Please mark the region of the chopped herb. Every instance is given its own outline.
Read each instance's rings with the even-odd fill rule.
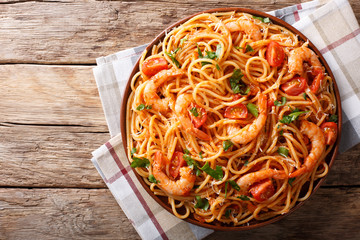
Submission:
[[[177,50],[170,52],[172,53],[165,52],[165,54],[169,56],[172,61],[176,66],[178,68],[180,68],[181,67],[179,62],[178,62],[176,58],[176,53],[181,49],[179,48],[175,49]]]
[[[185,149],[184,152],[186,154],[190,154],[190,151],[187,149]]]
[[[216,58],[219,59],[221,53],[222,47],[220,44],[218,44],[216,50],[215,55],[216,53]]]
[[[264,23],[270,23],[271,21],[268,17],[264,18],[256,16],[253,16],[254,19],[257,19]]]
[[[199,169],[203,170],[206,173],[212,177],[217,180],[222,180],[223,176],[223,172],[221,166],[216,166],[216,169],[215,170],[210,167],[209,162],[206,162],[204,166]]]
[[[152,109],[152,106],[150,105],[140,104],[136,109],[136,110],[141,111],[145,109]]]
[[[282,130],[279,132],[280,136],[283,136],[283,130]]]
[[[183,158],[186,162],[188,166],[192,169],[193,169],[197,170],[199,166],[198,163],[199,162],[197,162],[193,159],[191,158],[189,154],[185,153],[187,154],[183,154]]]
[[[294,182],[295,178],[296,177],[288,179],[288,182],[291,187],[293,182]]]
[[[337,123],[338,121],[338,116],[336,115],[332,115],[330,116],[328,121],[330,122],[334,122]]]
[[[224,198],[226,198],[227,197],[227,193],[228,181],[226,181],[225,186],[225,194]]]
[[[258,110],[257,106],[251,103],[248,103],[246,107],[247,107],[248,110],[253,116],[258,117]]]
[[[238,50],[243,49],[243,47],[237,46],[234,47]]]
[[[199,58],[203,58],[204,57],[198,45],[196,44]]]
[[[277,106],[284,106],[287,100],[286,97],[282,97],[281,100],[281,104],[280,102],[276,100],[275,102],[274,100],[274,105]]]
[[[185,37],[180,40],[180,45],[183,45],[186,40],[187,42],[187,38]]]
[[[249,93],[250,89],[250,87],[245,84],[242,80],[242,78],[244,75],[242,74],[240,69],[235,69],[232,75],[229,80],[231,88],[235,94],[238,93],[239,93],[242,95],[246,95]]]
[[[199,114],[196,107],[194,107],[189,110],[193,116],[198,117],[199,115]]]
[[[303,97],[306,101],[307,97],[307,96],[305,92],[303,93]]]
[[[148,178],[149,181],[156,184],[160,182],[161,181],[155,180],[157,179],[153,176],[155,175],[150,174]]]
[[[307,111],[299,111],[299,109],[295,108],[297,109],[295,109],[288,115],[283,116],[283,117],[279,122],[287,124],[291,123],[291,122],[296,120],[299,116],[300,115],[304,113],[307,113]]]
[[[203,152],[201,150],[199,154],[200,159],[203,159],[203,154],[202,156]]]
[[[247,159],[244,164],[244,166],[246,166],[250,163],[249,162]]]
[[[245,52],[254,52],[254,50],[250,45],[246,45],[245,50]]]
[[[227,218],[230,218],[230,216],[232,209],[227,209],[225,212],[224,216]]]
[[[146,158],[143,157],[141,158],[134,157],[132,158],[133,160],[131,164],[132,169],[133,168],[140,167],[149,167],[150,163],[150,161]]]
[[[199,208],[205,210],[205,211],[208,210],[209,206],[209,203],[207,199],[204,199],[199,196],[195,196],[196,201],[195,208]]]
[[[231,140],[224,140],[222,146],[223,144],[223,148],[225,152],[232,146],[233,146],[233,142],[232,144]]]
[[[196,169],[196,176],[200,176],[201,174],[202,173],[200,169]]]
[[[221,70],[219,65],[217,63],[216,66],[217,70],[221,71],[219,70]]]
[[[137,152],[137,150],[134,146],[134,148],[132,148],[130,154],[131,152],[131,157],[133,157],[133,154]]]
[[[229,180],[226,182],[230,182],[229,183],[235,190],[240,191],[240,186],[233,180]]]
[[[287,148],[280,146],[278,149],[278,153],[282,156],[284,157],[288,157],[289,150]]]
[[[218,44],[215,52],[210,51],[206,51],[206,55],[204,56],[201,51],[199,47],[198,46],[197,44],[197,49],[199,57],[199,58],[212,59],[212,60],[216,58],[218,59],[220,55],[221,51],[221,46],[222,45]],[[202,66],[204,66],[208,64],[212,64],[209,62],[203,61],[201,62]]]
[[[241,195],[236,198],[238,198],[244,201],[248,201],[251,199],[247,196],[245,195]]]

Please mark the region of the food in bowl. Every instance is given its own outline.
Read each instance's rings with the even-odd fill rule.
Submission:
[[[256,16],[244,12],[230,11],[199,14],[169,31],[160,42],[153,45],[149,52],[144,52],[139,63],[139,70],[131,79],[131,92],[128,98],[126,111],[127,149],[131,165],[144,180],[155,195],[166,197],[174,215],[182,219],[192,217],[201,222],[230,226],[243,226],[255,221],[263,221],[287,213],[299,202],[306,200],[311,194],[316,180],[324,177],[328,172],[329,167],[325,159],[334,147],[338,135],[337,116],[337,103],[335,95],[334,82],[313,50],[295,34],[284,27],[272,23],[270,19]]]

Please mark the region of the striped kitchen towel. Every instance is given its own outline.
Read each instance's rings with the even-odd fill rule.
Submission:
[[[93,153],[92,161],[122,209],[130,220],[139,234],[144,239],[201,239],[210,234],[212,230],[201,228],[176,218],[156,203],[142,187],[130,166],[121,142],[120,127],[120,109],[122,93],[134,64],[147,45],[145,45],[130,49],[97,59],[97,65],[93,70],[110,133],[112,138]],[[337,0],[329,1],[317,0],[277,10],[269,13],[288,22],[305,34],[323,54],[333,72],[339,88],[342,101],[343,113],[343,136],[340,147],[341,153],[360,142],[360,45],[359,26],[350,5],[347,0]]]

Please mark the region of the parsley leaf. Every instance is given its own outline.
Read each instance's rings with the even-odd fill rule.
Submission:
[[[257,106],[251,103],[248,103],[246,107],[247,107],[248,110],[253,116],[258,117],[258,110]]]
[[[338,116],[336,115],[332,115],[330,116],[328,121],[330,122],[334,122],[337,123],[338,121]]]
[[[216,66],[217,70],[221,71],[219,70],[221,70],[219,65],[217,63]]]
[[[254,19],[257,19],[264,23],[270,23],[271,21],[268,17],[264,18],[256,16],[253,16]]]
[[[250,45],[246,45],[245,50],[245,52],[254,52],[254,50]]]
[[[190,151],[187,149],[185,149],[184,152],[186,154],[190,154]]]
[[[243,47],[237,46],[234,47],[238,50],[243,49]]]
[[[280,130],[279,135],[282,136],[283,136],[283,130]]]
[[[199,114],[196,107],[194,107],[189,110],[193,116],[198,117],[199,115]]]
[[[203,152],[201,151],[200,150],[199,155],[200,159],[203,159],[203,154],[202,156]]]
[[[247,159],[244,164],[244,166],[246,166],[250,163],[249,162]]]
[[[187,42],[187,38],[185,37],[180,40],[180,45],[183,45],[186,40]]]
[[[239,93],[242,95],[247,95],[249,92],[250,91],[250,87],[245,84],[242,80],[242,78],[244,75],[242,74],[240,69],[235,69],[232,75],[229,79],[230,84],[231,88],[235,94],[238,93]]]
[[[223,148],[225,152],[232,146],[233,146],[233,142],[232,144],[231,140],[226,140],[225,142],[224,140],[222,146],[223,144]]]
[[[139,104],[141,105],[137,106],[136,110],[141,111],[145,109],[152,109],[152,106],[151,105]]]
[[[133,168],[140,167],[149,167],[150,163],[150,162],[147,158],[143,157],[142,158],[132,157],[133,161],[132,161],[130,166]]]
[[[224,216],[227,218],[230,218],[230,216],[232,209],[227,209],[225,212]]]
[[[303,93],[303,97],[306,101],[307,97],[307,96],[305,92]]]
[[[148,178],[149,181],[156,184],[160,182],[161,181],[155,180],[157,179],[153,176],[155,175],[150,174]]]
[[[198,162],[191,158],[189,154],[190,153],[186,153],[186,150],[185,152],[184,150],[185,154],[183,154],[183,158],[186,162],[188,166],[192,169],[196,170],[196,176],[199,176],[201,173],[201,171],[200,171]],[[187,152],[189,152],[188,150],[187,150],[186,148]]]
[[[215,54],[217,59],[219,59],[221,53],[222,47],[220,44],[218,44],[216,50]]]
[[[300,110],[296,108],[295,110],[294,110],[288,115],[283,116],[283,117],[279,122],[287,124],[291,123],[291,122],[296,120],[299,116],[300,115],[304,113],[306,113],[309,111],[298,111]]]
[[[284,106],[287,100],[286,97],[282,97],[281,100],[281,104],[280,102],[276,100],[275,102],[274,100],[274,105],[277,106]]]
[[[223,176],[223,172],[221,166],[216,166],[216,169],[215,170],[210,167],[209,162],[206,162],[204,166],[199,169],[203,170],[206,173],[212,177],[217,180],[222,180]]]
[[[240,191],[240,186],[233,180],[229,180],[227,181],[235,190]]]
[[[131,152],[131,157],[133,157],[133,154],[137,152],[137,149],[134,147],[132,148],[130,154]]]
[[[278,153],[282,156],[284,157],[288,157],[289,150],[287,148],[280,146],[278,149]]]
[[[165,54],[169,56],[172,61],[176,66],[178,68],[182,67],[181,66],[179,62],[178,62],[176,58],[176,53],[181,49],[179,48],[175,49],[177,50],[170,52],[172,53],[165,52]]]
[[[204,56],[201,51],[199,47],[198,46],[197,44],[197,49],[199,57],[199,58],[212,59],[212,60],[216,58],[218,59],[220,55],[221,51],[221,46],[222,45],[218,44],[215,52],[210,51],[206,51],[206,55]],[[200,63],[202,64],[200,65],[204,66],[208,64],[212,64],[209,62],[204,61]]]
[[[295,178],[296,177],[288,179],[288,182],[291,187],[293,182],[294,182]]]
[[[247,196],[245,195],[241,195],[236,198],[238,198],[244,201],[248,201],[251,199]]]
[[[195,208],[199,208],[205,210],[205,211],[208,210],[209,206],[209,203],[207,199],[204,199],[199,196],[195,196],[196,201]]]

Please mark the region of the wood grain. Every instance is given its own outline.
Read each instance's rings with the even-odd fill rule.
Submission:
[[[0,239],[28,239],[31,235],[31,239],[140,239],[129,221],[120,209],[109,191],[105,189],[0,189]],[[360,232],[355,230],[359,225],[360,218],[358,214],[360,210],[360,201],[353,201],[360,198],[360,188],[321,188],[319,192],[308,202],[294,213],[279,222],[254,230],[243,232],[217,232],[207,237],[206,240],[219,239],[260,239],[264,240],[271,239],[359,239]]]
[[[143,44],[148,43],[166,27],[187,15],[207,9],[222,7],[241,7],[254,8],[264,11],[268,11],[307,1],[293,0],[248,0],[240,1],[234,0],[220,1],[216,0],[196,1],[189,0],[165,1],[65,1],[13,1],[9,0],[2,4],[0,10],[0,45],[5,47],[0,48],[0,63],[25,63],[60,64],[94,64],[96,58],[128,48]],[[356,0],[350,0],[359,21],[360,18],[360,2]]]

